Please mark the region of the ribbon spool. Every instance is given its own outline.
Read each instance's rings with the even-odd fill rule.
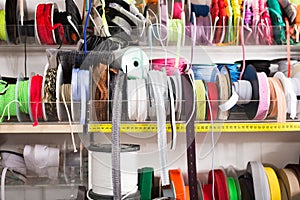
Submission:
[[[0,10],[0,40],[6,41],[7,40],[6,31],[6,27],[5,14],[5,10]]]
[[[256,161],[249,161],[247,165],[247,171],[251,174],[253,178],[253,182],[255,198],[258,199],[270,199],[270,189],[267,176],[263,166],[260,162]]]
[[[192,66],[192,70],[194,74],[194,79],[197,80],[202,80],[206,82],[215,82],[216,80],[216,76],[219,71],[214,64],[210,65],[202,64],[193,64]]]
[[[184,23],[183,19],[168,19],[167,23],[168,35],[168,41],[173,42],[180,42],[180,45],[183,40],[184,42],[185,32],[185,21]]]
[[[38,124],[38,120],[43,118],[42,101],[41,89],[42,87],[42,81],[43,77],[37,74],[38,75],[32,75],[30,81],[30,105],[31,115],[30,115],[33,122],[33,126],[37,126]]]
[[[209,12],[209,6],[207,5],[199,5],[191,3],[191,10],[192,14],[194,12],[197,18],[198,17],[202,16],[204,17],[208,16]]]
[[[183,58],[179,58],[178,65],[177,67],[176,65],[176,58],[168,58],[166,59],[160,58],[156,59],[152,59],[150,62],[153,70],[166,71],[167,76],[171,76],[178,75],[178,69],[180,74],[183,74],[186,69],[187,63],[187,61]]]
[[[171,19],[181,19],[181,14],[184,10],[183,11],[183,6],[181,2],[174,2],[173,5],[173,10],[172,14],[173,13],[171,17],[173,18]]]
[[[57,121],[57,117],[56,102],[56,83],[57,69],[55,68],[49,68],[49,63],[47,63],[45,67],[44,72],[42,88],[42,97],[43,101],[42,105],[43,111],[43,115],[44,121],[53,121]]]
[[[228,190],[227,179],[226,175],[223,170],[219,169],[215,169],[217,170],[213,170],[209,171],[208,178],[208,183],[211,184],[215,184],[213,186],[215,189],[214,194],[216,198],[216,199],[225,200],[229,200],[229,195]],[[214,183],[213,183],[212,179],[214,174]]]
[[[16,116],[16,105],[15,105],[17,102],[15,98],[16,82],[18,80],[11,78],[2,77],[1,84],[2,95],[0,95],[0,113],[1,119],[0,117],[0,122],[2,122],[4,116],[8,116],[8,120],[10,120],[10,116]]]
[[[59,161],[59,149],[42,145],[35,145],[34,147],[27,144],[24,148],[23,154],[27,169],[31,171],[36,173],[39,177],[47,177],[55,181],[58,177]]]
[[[272,64],[277,64],[278,66],[277,72],[278,71],[283,72],[287,77],[288,73],[288,61],[285,59],[276,59],[278,60],[274,60],[273,59]],[[290,60],[291,68],[291,72],[292,72],[294,67],[295,67],[298,62],[297,60]]]
[[[259,100],[258,109],[254,119],[258,120],[262,120],[265,119],[268,113],[269,108],[270,104],[270,89],[268,80],[266,74],[263,72],[259,72],[261,73],[257,73],[259,86]]]
[[[12,0],[10,1],[6,1],[5,4],[5,20],[6,24],[7,40],[9,43],[18,44],[19,42],[19,32],[17,26],[18,26],[19,12],[19,0]]]
[[[112,174],[111,170],[112,163],[111,156],[112,148],[111,144],[99,144],[97,145],[90,145],[88,150],[92,151],[91,168],[93,176],[91,177],[91,181],[92,189],[89,193],[89,196],[94,199],[111,199],[113,196],[113,191]],[[121,167],[120,165],[121,175],[121,192],[123,196],[129,193],[133,193],[135,197],[140,196],[137,193],[137,185],[138,175],[137,171],[138,167],[137,158],[137,153],[140,149],[140,145],[126,144],[121,144],[121,155],[120,159]]]
[[[57,43],[55,34],[54,30],[57,28],[62,27],[62,24],[54,24],[53,18],[55,10],[57,10],[57,5],[54,3],[50,3],[46,4],[38,4],[36,8],[35,17],[35,34],[40,45],[41,44],[53,45]]]
[[[29,86],[29,82],[28,78],[24,78],[22,74],[20,73],[18,76],[16,85],[15,98],[16,101],[21,102],[16,104],[16,114],[19,122],[25,121],[29,121],[29,109],[30,105],[29,96],[29,91],[30,87]]]
[[[237,200],[241,200],[242,199],[241,194],[241,190],[238,177],[236,169],[232,166],[230,166],[226,169],[226,173],[228,180],[230,177],[232,181],[233,180],[235,188],[235,190],[234,190],[236,193],[236,198]],[[231,193],[230,195],[230,200],[231,198]]]
[[[245,107],[246,114],[249,119],[253,119],[256,115],[258,109],[259,91],[258,79],[256,71],[253,65],[247,65],[244,72],[242,79],[245,80],[249,81],[251,84],[252,89],[252,93],[251,102],[247,104],[244,105]]]
[[[123,54],[121,60],[121,67],[123,71],[123,72],[127,74],[128,79],[138,79],[147,78],[147,73],[149,70],[149,60],[145,52],[138,48],[130,47],[132,48],[128,48]]]
[[[270,167],[264,167],[266,174],[267,175],[270,188],[270,192],[271,200],[280,199],[281,199],[281,195],[280,191],[281,193],[279,182],[276,174],[274,170]]]
[[[231,83],[232,82],[237,82],[238,78],[239,80],[240,72],[239,70],[240,64],[236,63],[232,64],[228,63],[218,63],[217,66],[220,71],[221,71],[222,67],[224,67],[224,66],[229,70],[230,74]]]

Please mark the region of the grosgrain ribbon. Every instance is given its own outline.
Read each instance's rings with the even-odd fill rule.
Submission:
[[[300,197],[300,189],[299,182],[296,175],[293,170],[288,168],[283,168],[285,169],[279,169],[278,174],[278,175],[283,182],[285,186],[287,191],[288,197],[289,200],[298,200]]]
[[[86,105],[89,99],[90,95],[89,93],[90,75],[88,70],[80,70],[78,73],[78,77],[80,80],[81,100],[80,98],[81,108],[80,123],[83,124],[85,124],[86,120]]]
[[[153,173],[154,169],[149,167],[145,167],[143,168],[138,170],[138,188],[140,192],[141,196],[140,200],[150,200],[152,195],[152,187],[154,175]]]
[[[206,83],[207,87],[208,99],[210,103],[212,111],[212,113],[208,112],[207,115],[207,119],[210,120],[215,120],[217,119],[219,104],[218,99],[219,101],[218,90],[215,82],[208,82]]]
[[[217,170],[210,170],[208,176],[208,183],[210,184],[215,184],[212,186],[215,188],[214,191],[216,199],[223,200],[229,200],[229,196],[226,176],[225,175],[223,171],[219,169],[215,169]],[[213,182],[213,174],[214,176],[214,183]]]
[[[218,88],[219,97],[220,103],[221,104],[228,101],[229,97],[229,92],[228,87],[232,87],[228,85],[226,78],[224,74],[219,73],[218,75],[217,73],[216,84]],[[227,120],[228,116],[228,111],[226,110],[221,110],[221,108],[218,112],[218,119],[223,120]]]
[[[214,200],[212,199],[213,195],[212,194],[213,188],[212,184],[205,184],[203,187],[203,200]]]
[[[247,104],[250,103],[252,96],[252,87],[250,82],[245,80],[238,80],[238,81],[233,83],[234,88],[233,91],[235,91],[237,93],[238,97],[237,105]]]
[[[172,140],[171,149],[173,149],[174,150],[176,146],[177,134],[176,126],[175,111],[175,105],[174,94],[173,89],[177,89],[175,88],[173,88],[174,83],[172,78],[171,77],[167,77],[168,93],[170,104],[170,117],[172,132]]]
[[[54,37],[53,30],[57,28],[62,27],[62,24],[57,24],[51,25],[53,24],[52,20],[53,16],[51,15],[53,14],[52,12],[54,5],[53,3],[48,3],[50,4],[38,4],[37,8],[36,9],[36,25],[38,37],[41,44],[43,44],[54,45],[56,42]]]
[[[229,197],[230,200],[238,200],[238,195],[236,186],[235,181],[232,177],[228,177],[227,180],[228,187]]]
[[[6,27],[5,14],[5,10],[0,10],[0,40],[6,41]]]
[[[185,189],[184,180],[180,169],[173,169],[169,171],[170,182],[172,183],[173,191],[174,189],[175,198],[179,200],[185,200],[186,196]]]
[[[173,13],[172,18],[175,19],[181,19],[181,14],[183,11],[183,6],[181,2],[174,2],[173,7]]]
[[[257,112],[255,117],[253,118],[257,120],[261,120],[265,119],[268,113],[270,102],[270,98],[269,83],[266,74],[263,72],[259,72],[261,73],[257,73],[258,78],[259,90],[259,102]]]
[[[271,117],[277,117],[277,122],[285,122],[286,120],[286,101],[283,88],[281,83],[280,82],[277,78],[269,78],[269,83],[271,95],[269,96],[271,97],[270,102],[270,107],[268,116]],[[272,92],[272,89],[273,90],[275,91]]]
[[[206,101],[205,92],[205,88],[204,84],[202,80],[195,80],[195,86],[197,102],[196,113],[196,120],[200,120],[201,121],[205,120],[206,112]]]
[[[155,70],[160,70],[158,71],[165,70],[167,74],[167,76],[171,76],[176,75],[176,71],[177,69],[175,65],[176,61],[176,58],[168,58],[166,59],[160,58],[156,59],[154,59],[150,60],[151,65],[152,63],[152,68]],[[178,67],[180,73],[182,74],[186,70],[187,62],[184,58],[179,58]]]
[[[276,73],[275,73],[274,77],[279,79],[281,82],[281,83],[283,86],[285,94],[286,102],[287,105],[286,105],[288,113],[290,113],[290,116],[293,120],[296,116],[297,106],[297,98],[295,93],[293,90],[293,88],[289,78],[285,77],[285,76],[282,72],[278,72]]]
[[[241,191],[242,199],[243,200],[255,200],[255,196],[254,192],[253,183],[252,175],[248,172],[246,172],[240,176],[239,177],[239,182]]]
[[[268,200],[270,199],[270,193],[268,179],[262,164],[260,162],[254,161],[250,161],[252,162],[248,162],[247,169],[247,171],[251,173],[253,178],[253,182],[255,197],[255,199]]]
[[[31,78],[30,89],[30,94],[31,110],[33,118],[34,121],[33,126],[37,126],[38,124],[38,120],[43,118],[42,109],[42,98],[41,93],[42,83],[43,77],[39,75],[36,75]]]
[[[270,189],[270,198],[271,196],[270,200],[281,200],[280,186],[279,183],[277,176],[275,172],[272,168],[268,167],[264,167],[266,174],[267,175]]]

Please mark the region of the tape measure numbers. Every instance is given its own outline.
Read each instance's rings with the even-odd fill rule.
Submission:
[[[212,131],[219,132],[273,132],[296,131],[300,131],[300,122],[296,122],[274,123],[233,123],[229,122],[227,123],[214,123],[213,125],[209,123],[201,123],[195,124],[195,131],[201,133]],[[137,133],[146,132],[153,133],[157,132],[157,125],[148,123],[149,124],[142,124],[137,123],[133,124],[121,124],[121,132],[124,133],[128,132],[133,133]],[[88,124],[88,130],[90,133],[94,133],[98,132],[103,133],[111,133],[112,129],[112,124]],[[176,124],[177,132],[185,132],[185,124]],[[167,133],[172,131],[170,124],[167,124],[166,127]]]

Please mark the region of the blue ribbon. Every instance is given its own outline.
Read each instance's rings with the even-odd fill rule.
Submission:
[[[228,70],[229,69],[232,82],[237,82],[239,80],[240,72],[239,70],[240,64],[234,63],[236,64],[216,64],[219,66],[217,66],[219,70],[224,66],[227,66]]]

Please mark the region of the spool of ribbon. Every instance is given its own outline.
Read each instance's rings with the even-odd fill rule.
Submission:
[[[127,80],[127,86],[128,106],[128,115],[129,119],[135,121],[142,122],[146,121],[147,116],[147,97],[146,84],[144,79],[137,79],[135,80]]]
[[[172,42],[176,42],[181,44],[182,40],[184,39],[185,33],[185,22],[181,19],[168,19],[167,25],[168,31],[168,41]]]
[[[264,167],[266,174],[267,175],[270,189],[270,196],[271,198],[269,199],[273,200],[277,199],[281,199],[280,187],[278,179],[276,174],[274,170],[270,167]]]
[[[276,73],[275,73],[274,77],[279,79],[284,89],[286,101],[286,104],[287,112],[290,113],[290,116],[293,120],[296,116],[297,108],[297,98],[296,94],[293,89],[290,78],[287,78],[282,72],[278,72]]]
[[[197,18],[198,17],[202,16],[204,17],[208,16],[209,12],[209,6],[207,5],[199,5],[191,3],[191,10],[192,14],[194,12]]]
[[[63,26],[61,23],[53,24],[55,23],[53,20],[54,15],[54,11],[56,8],[56,4],[54,3],[49,3],[47,4],[38,4],[36,11],[35,19],[36,35],[39,42],[41,44],[53,45],[57,43],[54,31],[55,29],[59,29],[59,39],[63,39],[64,31]]]
[[[181,2],[174,2],[173,7],[173,12],[172,19],[181,19],[181,14],[184,10],[183,11],[183,6]]]
[[[149,167],[145,167],[141,169],[138,169],[138,188],[140,192],[141,196],[140,200],[147,200],[152,199],[152,187],[154,179],[154,174],[153,173],[154,169]]]
[[[219,107],[219,101],[218,103],[219,97],[218,90],[217,86],[215,82],[207,82],[206,84],[207,88],[208,98],[210,105],[211,109],[208,109],[207,107],[207,120],[216,120],[218,115]]]
[[[259,102],[257,112],[254,118],[254,119],[259,120],[261,120],[265,119],[268,113],[269,108],[270,104],[270,89],[268,80],[266,74],[262,72],[258,73],[257,72],[259,87]]]
[[[185,200],[186,198],[185,186],[183,177],[181,173],[180,169],[172,169],[174,170],[169,170],[170,182],[172,183],[172,187],[175,192],[175,198],[179,200]]]
[[[30,98],[31,106],[30,106],[33,118],[34,124],[33,122],[33,126],[37,126],[38,125],[38,121],[40,118],[41,120],[43,116],[42,109],[42,98],[41,93],[42,83],[43,77],[37,74],[31,78],[30,87]]]
[[[0,10],[0,40],[6,41],[7,37],[6,39],[6,27],[5,14],[5,10]]]
[[[28,92],[29,82],[27,79],[26,81],[22,81],[19,83],[18,96],[18,100],[20,103],[20,111],[27,114],[29,113],[29,109],[28,105],[29,99]]]
[[[217,76],[216,83],[218,90],[219,95],[219,99],[220,103],[218,104],[222,104],[228,101],[229,97],[229,87],[232,88],[230,87],[232,86],[228,86],[227,80],[224,74],[219,73]],[[218,113],[218,117],[217,118],[221,120],[227,120],[228,116],[229,115],[227,110],[222,110],[220,109]]]
[[[126,73],[128,78],[131,79],[140,79],[145,78],[147,77],[147,73],[149,70],[149,60],[145,52],[139,48],[133,47],[131,47],[126,50],[122,56],[121,61],[121,67],[124,73]]]
[[[247,65],[244,72],[242,79],[250,82],[251,84],[252,92],[251,99],[250,103],[246,104],[245,107],[246,112],[247,116],[249,119],[253,119],[256,115],[258,107],[259,91],[258,77],[255,69],[253,65]]]
[[[206,101],[205,88],[204,84],[202,80],[195,80],[195,86],[197,102],[196,113],[196,120],[200,120],[201,121],[205,120],[206,112]]]
[[[55,68],[48,68],[46,72],[44,83],[44,91],[44,100],[43,98],[45,109],[45,120],[53,121],[57,121],[57,115],[56,102],[55,104],[56,98],[56,87],[57,69]]]
[[[217,66],[219,70],[224,66],[226,66],[230,72],[231,81],[233,82],[237,82],[239,78],[240,74],[240,73],[239,69],[240,65],[239,63],[229,64],[231,63],[218,63]]]
[[[289,168],[285,168],[283,169],[279,169],[278,174],[278,175],[283,182],[287,191],[288,199],[295,200],[300,198],[300,191],[299,180],[298,182],[297,176],[293,170]]]
[[[280,122],[285,122],[286,120],[286,100],[283,87],[278,78],[268,78],[270,89],[270,105],[268,115],[268,117],[277,117],[277,121]]]
[[[19,22],[18,24],[19,15],[18,0],[13,0],[9,1],[6,1],[5,4],[5,18],[6,26],[7,40],[9,43],[16,44],[19,42],[19,34],[18,27],[17,29]]]
[[[196,80],[202,80],[206,82],[215,82],[216,80],[216,76],[219,71],[216,67],[217,66],[213,64],[211,65],[193,64],[192,67],[193,72],[195,81]]]
[[[16,105],[16,112],[17,118],[19,122],[26,121],[28,121],[29,117],[29,109],[30,105],[29,98],[29,81],[24,79],[22,76],[22,74],[20,73],[17,80],[15,94],[15,99],[18,103]]]
[[[47,177],[55,181],[58,177],[59,159],[59,150],[60,149],[37,144],[34,147],[29,145],[25,145],[23,153],[27,169],[28,169],[35,173],[40,177]]]
[[[1,84],[3,88],[6,87],[5,89],[5,93],[2,95],[0,95],[0,113],[1,117],[0,118],[0,122],[2,122],[4,116],[8,116],[8,121],[10,118],[10,116],[16,116],[16,108],[15,103],[17,103],[15,96],[16,85],[14,84],[2,85],[3,83],[7,84],[4,82],[1,83]]]
[[[216,199],[225,200],[229,200],[229,196],[228,189],[227,181],[225,173],[221,170],[219,169],[215,169],[217,170],[210,170],[208,176],[208,183],[210,184],[215,184],[213,186],[215,190],[214,191]],[[213,174],[214,176],[214,183],[213,182]]]
[[[256,161],[249,161],[247,167],[247,171],[252,175],[253,179],[253,183],[254,189],[255,199],[270,199],[270,189],[267,176],[263,166],[260,162]]]
[[[151,65],[152,63],[152,67],[154,70],[165,71],[166,71],[167,75],[167,76],[171,76],[176,75],[177,71],[176,71],[177,69],[175,65],[176,61],[176,58],[167,58],[165,59],[161,58],[157,58],[159,59],[154,59],[150,60]],[[179,58],[178,69],[180,73],[181,74],[183,74],[185,72],[187,64],[187,61],[183,58]]]

